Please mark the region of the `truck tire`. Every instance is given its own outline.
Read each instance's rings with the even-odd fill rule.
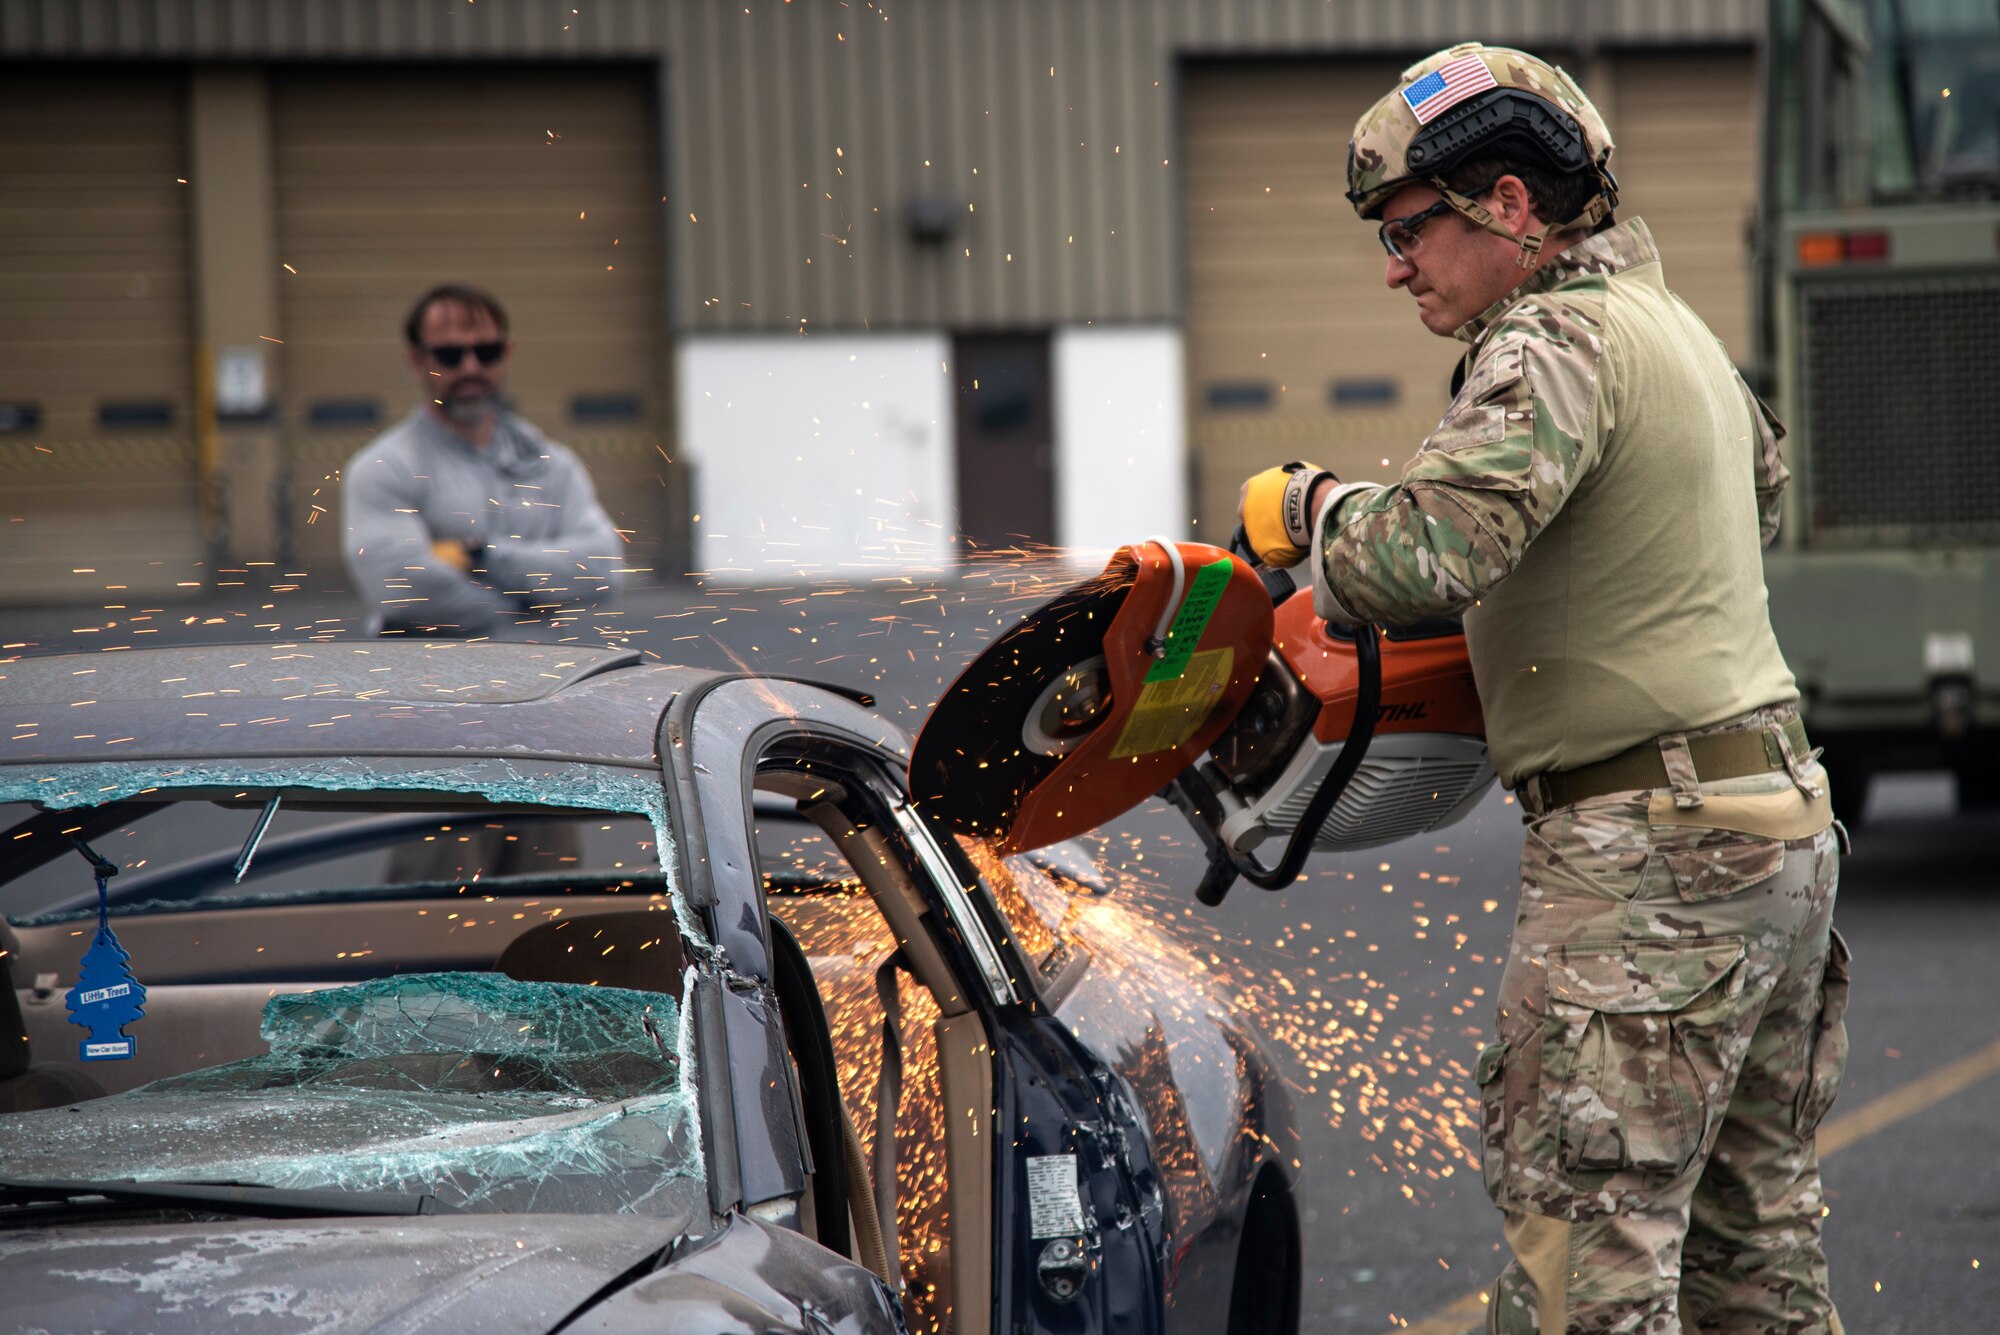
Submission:
[[[1831,755],[1824,757],[1828,777],[1831,802],[1835,817],[1851,832],[1861,827],[1874,772],[1873,767],[1865,763],[1862,757],[1850,753],[1835,757]]]
[[[1962,761],[1956,771],[1957,779],[1958,807],[1961,812],[2000,808],[2000,765],[1990,760],[1980,761]]]
[[[1277,1171],[1266,1165],[1255,1184],[1239,1242],[1226,1335],[1297,1335],[1300,1321],[1302,1271],[1300,1239],[1295,1207]]]

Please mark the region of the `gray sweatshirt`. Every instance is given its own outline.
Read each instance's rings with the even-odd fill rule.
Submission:
[[[626,562],[621,539],[598,500],[587,472],[573,453],[515,414],[503,413],[484,449],[469,444],[420,407],[358,452],[347,464],[342,485],[343,553],[358,594],[372,606],[371,632],[404,629],[459,636],[522,637],[545,625],[550,612],[609,602]],[[474,554],[470,576],[434,558],[429,547],[441,539],[456,539]]]

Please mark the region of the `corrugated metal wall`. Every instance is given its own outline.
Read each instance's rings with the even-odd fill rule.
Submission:
[[[725,331],[808,327],[995,326],[1178,318],[1181,306],[1177,245],[1176,68],[1181,55],[1385,52],[1404,55],[1469,37],[1556,48],[1749,42],[1758,34],[1763,7],[1734,0],[1437,0],[1415,5],[1362,0],[854,0],[467,0],[0,0],[0,54],[106,59],[574,59],[657,55],[667,61],[671,320],[682,331]],[[914,243],[905,215],[916,196],[942,201],[955,225],[939,245]]]
[[[846,325],[1016,324],[1161,318],[1172,312],[1171,65],[1158,6],[1111,0],[1105,3],[927,4],[842,11],[823,5],[676,8],[669,118],[686,150],[676,164],[674,233],[691,287],[679,292],[682,320],[692,329],[768,328],[788,321]],[[910,239],[905,209],[920,194],[948,207],[953,224],[942,242],[923,247]],[[742,80],[742,70],[763,66],[769,84]]]

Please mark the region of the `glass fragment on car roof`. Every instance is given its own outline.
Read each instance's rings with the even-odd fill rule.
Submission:
[[[649,770],[564,762],[517,761],[489,758],[443,763],[342,756],[276,760],[246,760],[167,763],[145,761],[11,766],[0,780],[0,802],[29,801],[54,810],[90,807],[166,789],[249,787],[262,788],[294,787],[335,791],[406,791],[477,794],[495,802],[618,810],[647,815],[663,826],[666,813],[659,775]]]
[[[614,1210],[668,1216],[699,1213],[707,1207],[696,1111],[683,1067],[691,1047],[676,1000],[664,993],[516,980],[495,974],[431,972],[273,997],[262,1010],[266,1054],[178,1075],[82,1104],[0,1118],[0,1157],[11,1177],[29,1180],[130,1178],[140,1181],[225,1181],[287,1187],[431,1194],[454,1207],[495,1212]]]

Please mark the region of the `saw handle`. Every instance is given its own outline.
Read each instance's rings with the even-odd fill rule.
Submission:
[[[1198,901],[1209,906],[1219,905],[1239,875],[1266,890],[1281,890],[1295,882],[1312,850],[1317,835],[1361,763],[1371,743],[1379,712],[1381,686],[1380,629],[1371,622],[1353,626],[1358,674],[1355,713],[1341,751],[1295,827],[1277,867],[1265,868],[1251,854],[1239,854],[1223,845],[1219,838],[1210,843],[1210,866],[1196,893]],[[1245,526],[1238,524],[1229,549],[1252,566],[1277,604],[1292,596],[1297,587],[1289,572],[1261,567],[1249,546]]]
[[[1239,522],[1230,540],[1229,551],[1244,560],[1259,577],[1275,606],[1283,603],[1300,588],[1288,569],[1264,567],[1259,561],[1248,540],[1246,526]]]
[[[1381,679],[1379,630],[1374,624],[1366,623],[1353,627],[1359,678],[1354,717],[1341,751],[1295,828],[1277,867],[1266,871],[1248,854],[1236,858],[1244,878],[1266,890],[1281,890],[1293,884],[1310,854],[1317,835],[1361,763],[1371,743],[1379,711]]]

